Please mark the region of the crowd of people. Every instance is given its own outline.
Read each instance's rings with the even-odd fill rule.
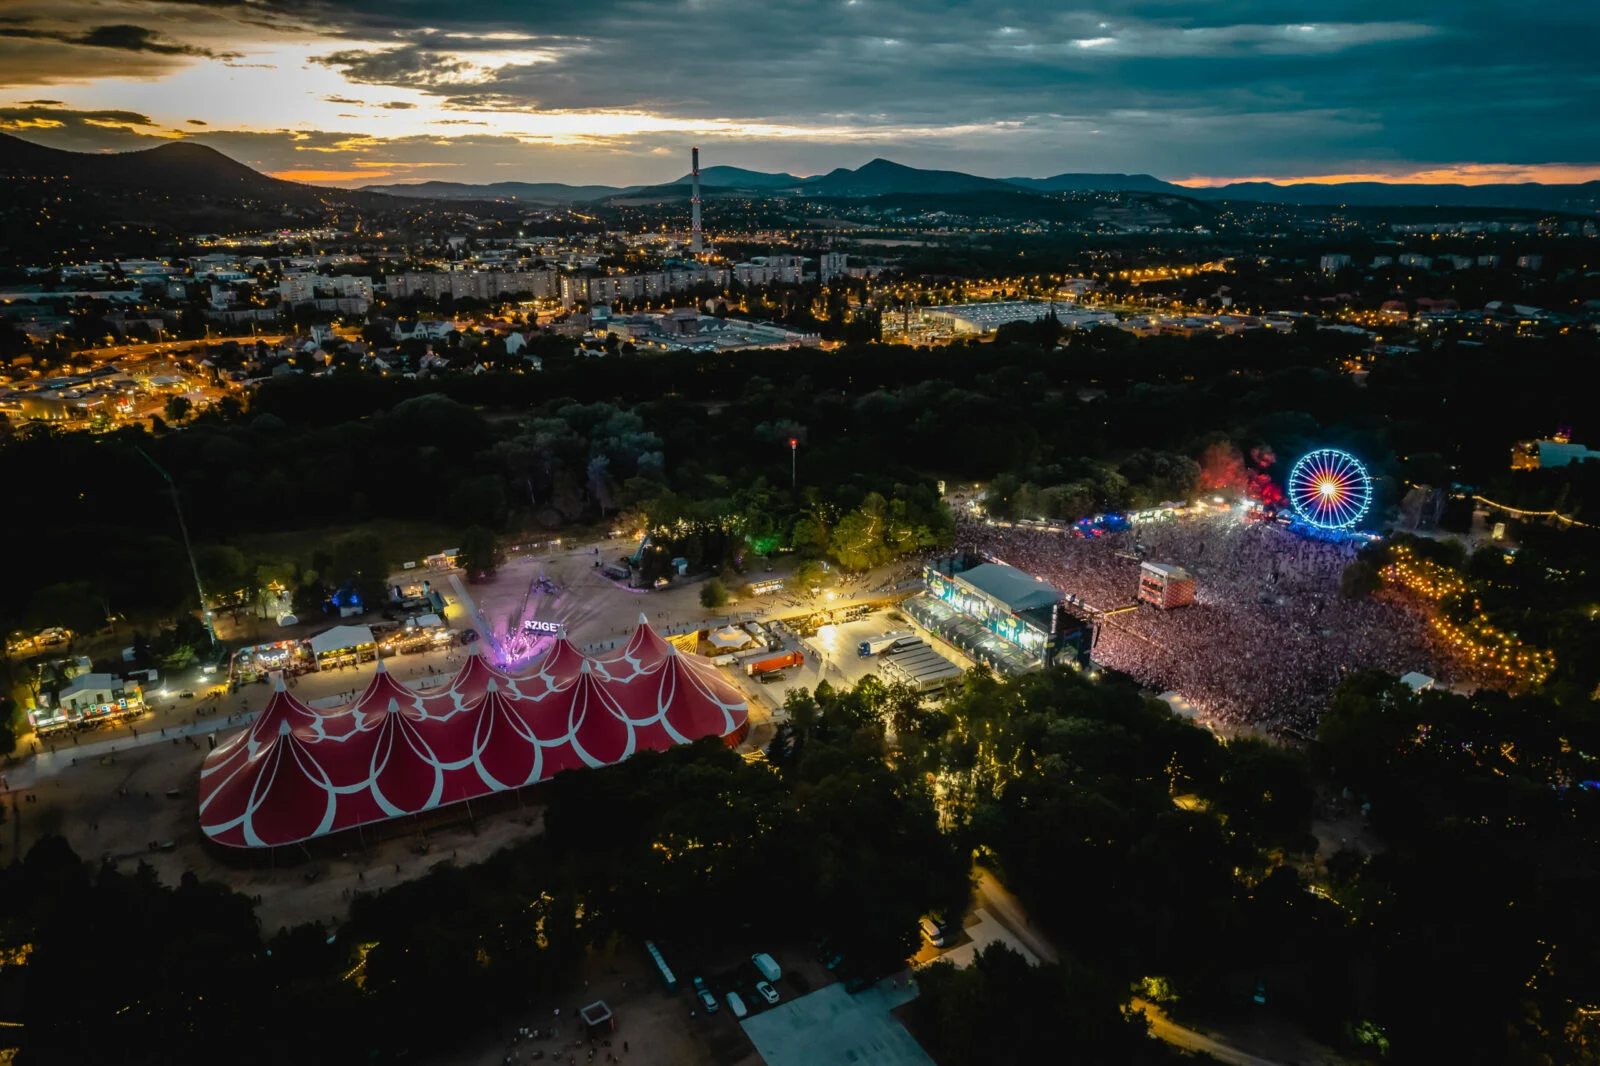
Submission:
[[[998,526],[971,520],[958,526],[957,548],[987,555],[1035,575],[1085,604],[1100,621],[1092,658],[1098,664],[1126,673],[1153,690],[1178,692],[1212,725],[1306,736],[1332,689],[1347,672],[1367,668],[1445,678],[1455,669],[1433,634],[1424,608],[1393,592],[1352,599],[1340,595],[1340,575],[1356,553],[1352,543],[1316,540],[1272,522],[1251,522],[1221,511],[1135,523],[1130,529],[1085,538],[1058,529]],[[1143,604],[1136,610],[1100,616],[1136,604],[1141,561],[1177,564],[1197,579],[1194,604],[1165,611]]]

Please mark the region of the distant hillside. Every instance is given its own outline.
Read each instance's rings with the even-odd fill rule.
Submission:
[[[1600,209],[1600,182],[1581,185],[1412,185],[1393,183],[1312,184],[1243,183],[1191,189],[1144,174],[1070,172],[1042,178],[1020,177],[993,179],[957,171],[920,169],[878,158],[856,169],[842,168],[811,178],[719,165],[701,170],[702,195],[706,198],[750,193],[835,198],[864,198],[903,194],[907,195],[1024,192],[1034,195],[1077,192],[1132,192],[1179,196],[1201,201],[1244,200],[1307,206],[1338,205],[1385,207],[1440,206],[1585,211]],[[669,183],[624,187],[513,182],[473,185],[447,182],[370,186],[366,190],[404,197],[458,199],[516,199],[548,203],[673,200],[687,197],[690,175],[686,174]]]
[[[403,207],[405,203],[373,194],[305,185],[266,176],[211,148],[192,142],[174,142],[127,153],[84,153],[63,151],[0,133],[0,260],[21,263],[50,262],[65,258],[135,257],[163,253],[177,235],[232,232],[323,223],[354,211],[377,214]]]
[[[712,186],[730,188],[759,189],[781,189],[796,188],[803,184],[804,179],[785,173],[774,173],[755,171],[731,166],[719,165],[701,169],[701,187]],[[675,181],[667,184],[676,185],[692,184],[692,174],[686,174]]]
[[[1420,206],[1437,205],[1442,206],[1533,209],[1575,211],[1593,211],[1600,207],[1600,181],[1577,184],[1543,184],[1533,183],[1474,185],[1451,184],[1410,184],[1365,182],[1327,184],[1251,182],[1181,190],[1186,194],[1204,200],[1234,200],[1312,206],[1346,205],[1376,207]]]
[[[259,199],[304,206],[323,203],[327,196],[348,197],[344,190],[329,190],[268,177],[206,145],[182,141],[126,153],[79,153],[52,148],[0,133],[0,176],[16,179],[53,179],[88,189],[214,199]]]
[[[1143,174],[1124,174],[1064,173],[1045,178],[1018,177],[1003,179],[1009,184],[1039,192],[1096,191],[1128,191],[1190,195],[1189,189]]]
[[[808,179],[799,187],[807,195],[859,197],[904,193],[960,193],[982,191],[1014,191],[1015,187],[1002,180],[980,177],[955,171],[917,169],[878,158],[855,170],[840,168],[821,176]]]
[[[631,192],[634,187],[625,188],[602,185],[583,185],[577,186],[554,182],[535,183],[511,181],[482,184],[471,184],[441,181],[426,181],[418,183],[363,186],[362,191],[406,198],[423,199],[471,200],[494,199],[556,204],[602,199]]]
[[[506,181],[479,185],[444,181],[368,186],[355,191],[312,186],[268,177],[206,145],[184,140],[124,154],[66,152],[0,133],[0,178],[60,182],[80,191],[74,205],[92,213],[133,210],[136,217],[179,225],[212,206],[228,204],[231,208],[321,210],[331,206],[394,206],[389,197],[417,200],[491,200],[554,204],[625,199],[674,199],[688,196],[689,175],[663,185],[625,186]],[[1180,196],[1199,201],[1253,201],[1305,206],[1514,208],[1590,213],[1600,209],[1600,182],[1577,184],[1420,185],[1372,182],[1332,184],[1251,182],[1191,189],[1142,174],[1061,173],[1050,177],[995,179],[955,171],[918,169],[878,158],[856,169],[842,168],[811,178],[718,165],[702,170],[702,194],[707,197],[756,194],[859,198],[893,195],[947,195],[1021,192],[1032,195],[1087,191],[1132,192]]]

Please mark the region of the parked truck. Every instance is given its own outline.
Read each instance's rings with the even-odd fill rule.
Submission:
[[[879,637],[873,638],[859,642],[858,647],[858,655],[863,658],[875,656],[887,650],[901,639],[912,635],[908,629],[886,633]]]
[[[783,654],[747,663],[746,668],[747,675],[752,676],[770,673],[804,663],[804,654],[797,649]]]

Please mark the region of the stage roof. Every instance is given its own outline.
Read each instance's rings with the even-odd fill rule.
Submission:
[[[1003,564],[986,562],[954,575],[958,579],[997,599],[1014,611],[1024,610],[1056,603],[1062,598],[1062,593],[1047,583],[1014,567]]]

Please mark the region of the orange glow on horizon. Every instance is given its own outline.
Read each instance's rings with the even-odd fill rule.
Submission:
[[[1466,164],[1405,172],[1367,172],[1289,177],[1279,176],[1224,177],[1195,176],[1173,180],[1173,184],[1194,188],[1200,188],[1247,182],[1266,182],[1280,185],[1299,184],[1331,184],[1361,182],[1375,182],[1391,184],[1449,184],[1476,185],[1531,182],[1546,184],[1576,184],[1600,179],[1600,165],[1552,163],[1523,165],[1497,164]]]
[[[396,176],[393,171],[377,169],[333,170],[311,169],[291,169],[268,172],[269,176],[282,180],[313,184],[325,184],[343,182],[365,182],[377,179]]]

